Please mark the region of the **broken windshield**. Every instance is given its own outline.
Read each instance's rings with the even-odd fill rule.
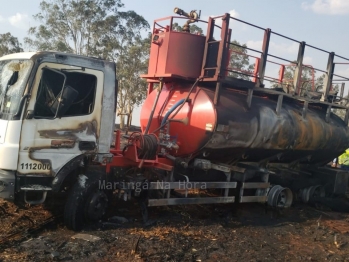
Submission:
[[[0,62],[0,119],[11,119],[13,115],[17,112],[19,105],[20,101],[22,97],[33,62],[30,60],[5,60]]]

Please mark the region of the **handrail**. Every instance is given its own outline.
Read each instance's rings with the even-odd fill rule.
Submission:
[[[239,54],[251,58],[258,58],[258,57],[251,55],[249,51],[261,54],[261,56],[270,57],[296,65],[297,69],[300,65],[302,67],[309,68],[316,72],[320,72],[325,74],[325,87],[332,89],[332,81],[341,81],[333,78],[333,76],[339,77],[341,79],[349,81],[349,77],[344,77],[346,76],[336,74],[334,71],[334,64],[346,64],[344,63],[337,63],[333,61],[333,57],[341,58],[349,62],[349,58],[344,57],[325,50],[321,48],[305,43],[279,33],[273,31],[242,20],[234,17],[230,17],[230,19],[234,20],[253,27],[264,31],[269,30],[270,34],[278,36],[300,44],[301,47],[303,43],[303,48],[299,52],[298,57],[298,61],[293,61],[273,54],[267,49],[267,53],[264,54],[263,52],[250,47],[244,46],[234,43],[228,43],[231,45],[239,47],[244,51],[248,51],[245,53],[241,53]],[[329,61],[326,69],[326,65],[324,65],[324,69],[303,64],[303,60],[305,47],[308,47],[324,53],[329,54]],[[266,58],[265,66],[270,63],[282,66],[286,66]],[[281,80],[270,76],[264,75],[260,81],[261,85],[264,78],[274,79],[279,81]],[[245,72],[243,73],[238,70],[234,70],[234,72],[239,74],[246,75]],[[296,70],[295,74],[301,74],[301,70]],[[297,85],[301,84],[302,81],[300,76],[297,81],[300,81]],[[253,75],[254,79],[261,78],[257,75]],[[225,16],[216,16],[218,17],[213,17],[213,19],[221,18]],[[269,45],[269,37],[267,44],[265,38],[263,43]],[[330,81],[330,84],[327,84],[326,81]],[[231,51],[234,53],[239,53],[235,51]],[[325,89],[324,92],[329,93]],[[330,59],[332,54],[332,60]],[[253,74],[247,74],[250,76]],[[314,78],[312,81],[314,82]]]
[[[229,17],[232,19],[240,22],[251,26],[262,30],[266,30],[266,28],[263,28],[258,26],[251,23],[249,23],[245,21],[232,17]]]
[[[160,25],[158,22],[169,20],[170,20],[169,30],[172,31],[173,21],[175,19],[182,19],[187,20],[188,18],[181,16],[169,16],[165,17],[154,20],[153,33],[155,32],[155,29],[158,29],[154,26],[156,25],[161,28],[166,29],[168,28],[165,26]],[[199,19],[196,19],[197,22],[200,22],[208,24],[208,21],[203,20]],[[222,29],[222,27],[218,25],[215,24],[215,27]]]
[[[335,54],[336,57],[349,61],[349,59],[342,56],[338,55]]]
[[[330,54],[330,52],[320,48],[318,48],[314,46],[307,44],[305,45],[307,46],[314,49],[324,52]]]
[[[228,13],[220,16],[210,17],[209,21],[198,19],[196,21],[208,25],[208,29],[206,38],[204,56],[203,61],[207,61],[208,45],[213,45],[211,40],[216,40],[218,50],[217,59],[217,67],[207,67],[207,70],[211,70],[210,77],[206,77],[208,81],[219,81],[225,77],[229,77],[229,74],[223,72],[231,72],[243,75],[248,77],[249,81],[254,82],[256,87],[265,88],[263,80],[282,84],[284,80],[283,76],[289,66],[295,66],[294,76],[293,80],[288,80],[292,85],[295,90],[295,96],[302,96],[302,85],[305,81],[302,76],[302,69],[307,68],[312,69],[312,78],[311,82],[315,85],[315,73],[324,73],[325,77],[323,83],[323,96],[324,102],[327,102],[329,92],[333,87],[335,81],[349,81],[349,77],[343,76],[335,72],[335,65],[348,64],[334,61],[335,57],[349,62],[349,58],[347,58],[295,39],[273,31],[231,16]],[[247,46],[241,45],[230,40],[231,32],[235,31],[228,27],[231,20],[244,24],[263,31],[264,36],[260,50]],[[274,52],[273,45],[269,46],[274,36],[281,37],[299,45],[298,54],[294,60],[281,56]],[[323,64],[319,66],[306,65],[303,61],[305,54],[309,52],[308,46],[312,50],[310,52],[318,51],[328,55],[328,59],[327,64]],[[159,30],[173,31],[174,19],[187,19],[187,17],[179,16],[169,16],[154,21],[154,31]],[[236,68],[232,62],[232,57],[233,53],[240,55],[239,58],[248,59],[249,66],[252,58],[255,59],[254,69]],[[280,66],[278,78],[274,77],[275,71],[274,67],[270,66],[275,65]],[[205,66],[207,63],[203,62],[201,73],[202,78],[206,75]],[[170,24],[165,26],[159,24],[161,21],[170,20]],[[217,25],[216,19],[221,19],[222,26]],[[221,32],[213,32],[215,28],[220,28]],[[237,52],[232,47],[234,46],[238,48]],[[340,79],[333,79],[334,76]],[[216,89],[219,90],[219,84]]]
[[[273,32],[271,33],[287,39],[298,43],[302,43],[299,41],[294,39],[283,35],[275,32]]]

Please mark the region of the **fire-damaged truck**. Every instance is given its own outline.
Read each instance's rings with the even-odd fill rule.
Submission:
[[[349,60],[329,51],[324,71],[325,79],[320,87],[302,81],[302,69],[311,67],[303,63],[305,48],[318,48],[232,17],[228,14],[201,21],[198,12],[187,13],[176,7],[176,16],[155,20],[153,25],[148,72],[141,76],[148,81],[148,95],[142,106],[140,121],[142,131],[123,135],[114,131],[118,89],[115,63],[96,58],[56,52],[35,52],[11,54],[0,58],[0,198],[12,201],[23,200],[30,204],[42,204],[48,195],[65,193],[66,197],[64,220],[68,227],[78,230],[84,223],[101,219],[109,203],[119,198],[127,200],[133,197],[139,198],[145,220],[148,206],[259,202],[278,208],[291,207],[294,198],[308,203],[311,199],[346,194],[349,172],[326,165],[349,147],[348,120],[349,116],[348,97],[344,95],[345,85],[336,91],[334,76],[344,81],[348,79],[335,73],[336,59]],[[287,60],[269,52],[270,39],[275,35],[294,41],[299,45],[298,59],[289,61],[295,69],[292,80],[285,79],[285,64],[275,62]],[[264,33],[261,49],[255,50],[231,40],[232,32],[230,26],[233,22],[255,27]],[[238,50],[231,47],[238,46],[258,54],[247,58],[254,61],[254,70],[245,71],[234,68],[232,57]],[[190,33],[190,24],[200,22],[208,26],[206,35]],[[280,65],[279,75],[275,77],[268,76],[267,66],[272,63]],[[174,19],[187,19],[181,31],[173,28]],[[333,110],[344,112],[341,119]]]

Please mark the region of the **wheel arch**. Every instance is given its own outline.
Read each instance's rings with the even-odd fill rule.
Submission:
[[[82,166],[81,164],[85,162],[87,156],[83,155],[78,155],[80,156],[75,157],[65,164],[59,171],[56,175],[52,182],[52,191],[56,193],[61,191],[66,181],[71,179],[73,184],[78,175],[77,170]]]

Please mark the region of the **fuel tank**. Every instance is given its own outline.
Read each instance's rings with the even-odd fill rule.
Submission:
[[[219,103],[215,106],[213,102],[215,93],[214,89],[198,86],[189,94],[189,99],[176,115],[170,123],[170,134],[172,139],[177,141],[179,149],[170,153],[175,156],[186,157],[198,156],[229,163],[236,161],[250,161],[254,162],[266,160],[271,162],[290,163],[296,161],[312,164],[319,164],[328,162],[342,153],[349,147],[349,131],[343,120],[331,112],[329,122],[325,120],[326,110],[319,106],[309,104],[308,110],[304,118],[302,115],[303,105],[301,101],[285,97],[279,114],[276,113],[277,100],[267,96],[253,96],[251,107],[247,107],[247,95],[245,91],[225,87],[221,92]],[[151,123],[149,133],[151,133],[159,127],[164,116],[179,100],[187,98],[190,88],[190,84],[166,83],[162,89]],[[145,130],[157,93],[156,89],[146,99],[141,112],[141,129]]]

